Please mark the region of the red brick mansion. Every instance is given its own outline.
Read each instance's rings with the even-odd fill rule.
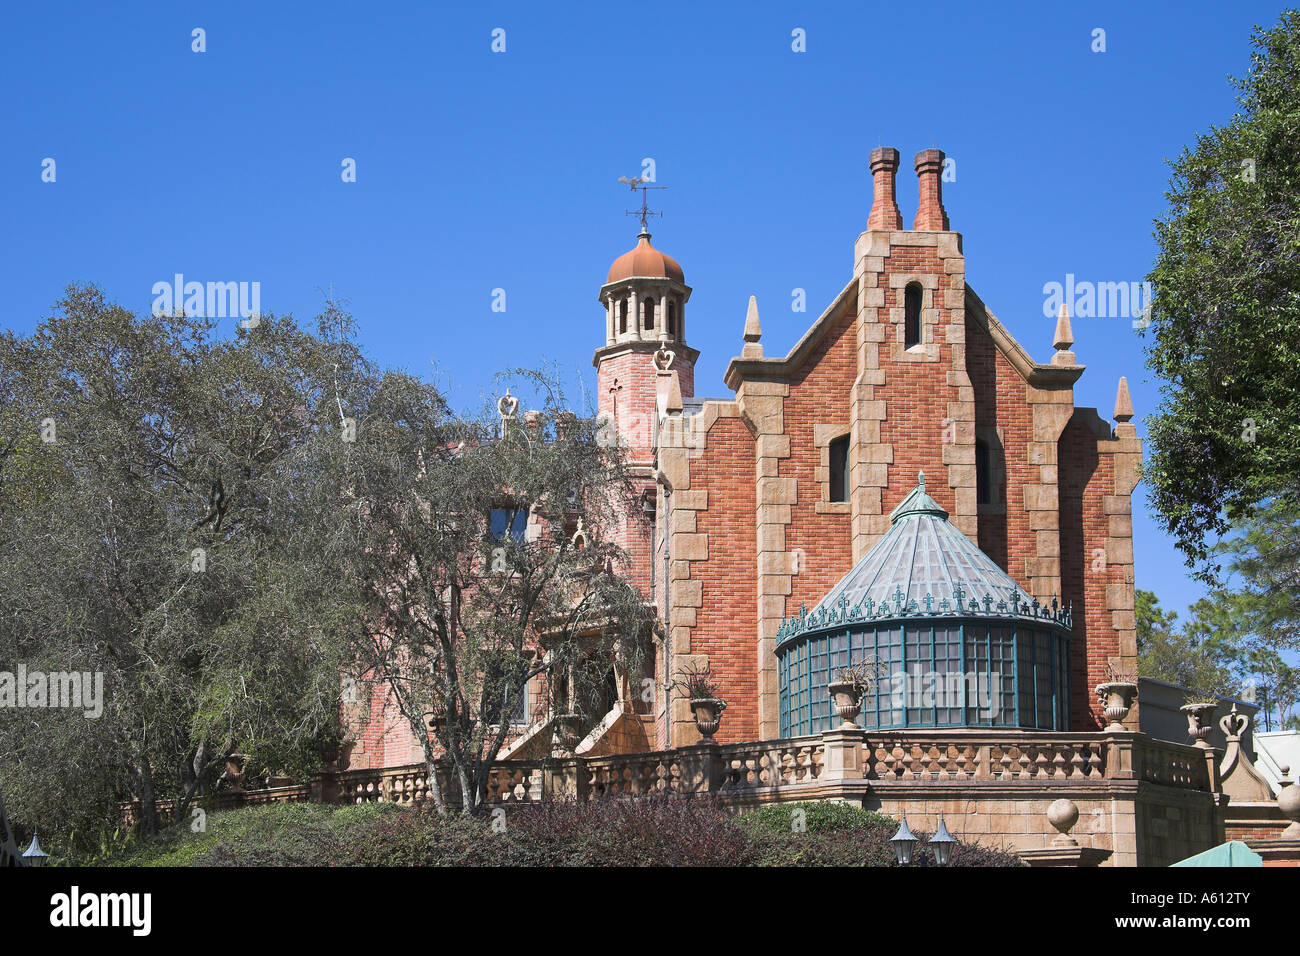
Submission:
[[[618,752],[688,744],[699,738],[686,701],[672,688],[672,676],[708,666],[728,704],[719,741],[767,739],[822,730],[829,719],[829,699],[822,691],[833,667],[865,654],[905,674],[982,673],[988,682],[982,709],[951,700],[866,715],[865,727],[988,726],[1090,731],[1104,723],[1091,689],[1106,678],[1108,662],[1133,669],[1136,657],[1130,506],[1141,454],[1124,383],[1120,385],[1114,430],[1092,408],[1075,408],[1072,388],[1085,369],[1074,359],[1068,315],[1058,322],[1051,361],[1040,365],[1017,343],[967,283],[961,236],[950,229],[941,194],[942,151],[928,148],[915,156],[920,198],[911,228],[905,230],[895,194],[899,151],[882,147],[870,155],[875,197],[844,288],[785,357],[764,354],[757,303],[750,301],[740,351],[726,369],[727,398],[696,398],[688,287],[682,267],[641,232],[635,248],[614,260],[598,296],[605,311],[604,342],[595,352],[601,410],[631,448],[652,522],[627,522],[623,545],[632,557],[632,576],[659,608],[665,640],[656,648],[655,705],[646,707],[628,685],[579,752]],[[871,626],[839,648],[837,638],[782,641],[782,631],[866,561],[891,529],[891,513],[916,487],[921,472],[946,540],[964,539],[978,568],[965,566],[938,540],[934,556],[908,552],[909,564],[854,592],[854,603],[871,602]],[[390,766],[420,759],[403,723],[377,710],[351,765]],[[902,612],[881,617],[876,609],[901,596]],[[968,602],[986,600],[971,621]]]
[[[742,807],[770,801],[846,800],[984,841],[1009,844],[1034,866],[1166,865],[1238,835],[1275,862],[1300,860],[1300,821],[1290,826],[1242,741],[1250,718],[1234,709],[1215,725],[1215,705],[1185,705],[1189,736],[1158,736],[1138,730],[1131,501],[1142,457],[1126,382],[1119,380],[1112,428],[1094,409],[1075,407],[1073,387],[1080,378],[1068,313],[1058,317],[1050,361],[1040,364],[1014,339],[967,283],[961,235],[951,230],[940,192],[944,153],[928,148],[915,157],[920,200],[907,230],[895,197],[899,151],[880,147],[869,157],[875,195],[843,289],[785,356],[766,355],[757,305],[751,297],[721,398],[697,398],[685,273],[642,229],[635,248],[615,259],[598,294],[604,310],[604,340],[594,352],[603,427],[627,447],[639,486],[638,519],[619,524],[632,577],[658,610],[653,662],[641,682],[612,670],[604,704],[574,732],[570,714],[548,712],[537,687],[517,713],[516,737],[490,771],[489,804],[656,793],[714,795]],[[404,720],[378,695],[354,730],[345,758],[312,783],[318,798],[415,804],[429,794],[428,767]],[[680,678],[707,669],[725,706],[716,732],[704,700],[693,710]],[[880,683],[858,701],[829,691],[845,666],[870,661]]]

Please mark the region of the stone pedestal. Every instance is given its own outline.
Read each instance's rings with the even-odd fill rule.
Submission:
[[[725,770],[720,753],[720,748],[716,741],[708,740],[694,745],[678,748],[678,760],[681,776],[680,792],[689,793],[711,793],[720,790],[725,776]]]
[[[1108,849],[1062,845],[1053,845],[1040,849],[1018,850],[1016,854],[1031,867],[1096,867],[1111,856],[1112,851]]]
[[[864,730],[854,727],[827,731],[822,734],[824,749],[823,766],[820,779],[824,784],[851,780],[861,782],[864,777],[864,765],[863,746],[866,735]]]

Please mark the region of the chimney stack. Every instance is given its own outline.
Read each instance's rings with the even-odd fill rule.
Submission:
[[[867,230],[902,230],[902,221],[895,195],[895,179],[900,159],[899,151],[891,147],[878,147],[871,152],[869,164],[873,179],[873,202],[867,224]]]
[[[914,165],[919,180],[919,201],[913,229],[919,231],[949,231],[949,221],[942,202],[941,176],[945,158],[943,151],[936,148],[922,150],[915,156]]]

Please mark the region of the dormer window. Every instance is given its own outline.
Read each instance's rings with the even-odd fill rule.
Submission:
[[[921,344],[922,340],[921,315],[923,290],[919,283],[913,282],[906,286],[904,296],[904,348],[911,348]]]

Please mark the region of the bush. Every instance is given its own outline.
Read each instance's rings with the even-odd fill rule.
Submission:
[[[470,815],[455,813],[441,816],[428,805],[409,809],[382,804],[335,807],[301,803],[209,814],[206,833],[194,834],[186,827],[172,827],[155,840],[135,847],[114,861],[118,865],[279,866],[586,866],[609,867],[662,866],[896,866],[889,841],[899,826],[893,818],[842,803],[818,802],[769,806],[739,815],[713,798],[652,798],[522,805]],[[1008,851],[961,843],[954,849],[953,866],[1017,866],[1021,862]],[[918,842],[916,865],[933,865],[932,855]]]
[[[741,816],[737,822],[750,836],[758,850],[758,864],[772,866],[898,866],[890,840],[898,830],[899,821],[887,815],[838,802],[816,801],[763,807]],[[950,866],[1023,866],[1015,854],[1004,849],[987,847],[977,843],[960,843],[955,846]],[[931,834],[913,829],[918,841],[914,851],[913,866],[935,866],[934,854],[923,845]]]

